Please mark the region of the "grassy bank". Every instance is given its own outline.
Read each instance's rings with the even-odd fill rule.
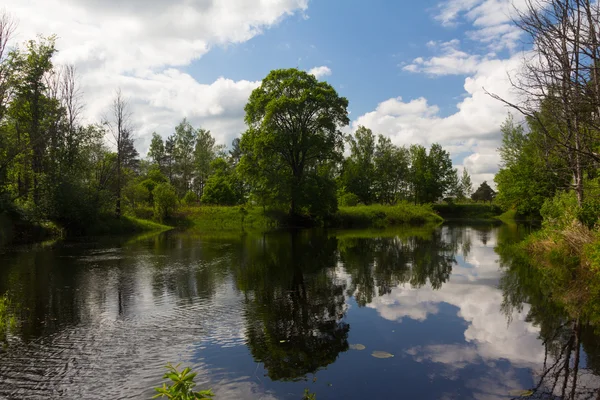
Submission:
[[[25,217],[14,213],[0,213],[0,247],[7,246],[13,244],[21,244],[39,242],[59,238],[65,235],[64,230],[53,223],[48,221],[36,222],[38,221],[31,221]]]
[[[464,220],[475,221],[479,220],[484,221],[493,221],[504,212],[499,206],[492,204],[464,203],[466,204],[436,204],[432,205],[432,209],[445,220]]]
[[[422,225],[428,223],[439,223],[443,221],[443,218],[436,214],[429,205],[415,205],[407,203],[401,203],[394,206],[372,205],[366,206],[340,207],[337,213],[328,224],[329,227],[340,228],[360,228],[373,227],[380,228],[405,224],[414,225]]]
[[[290,226],[287,216],[284,212],[264,210],[260,207],[222,206],[197,206],[195,207],[181,207],[166,221],[169,225],[202,231],[263,231],[280,227]],[[380,228],[399,225],[421,225],[429,223],[439,223],[444,220],[439,216],[428,205],[415,205],[403,203],[395,206],[372,205],[368,206],[341,207],[336,214],[324,221],[312,221],[305,219],[301,221],[304,226],[323,226],[330,228]],[[135,211],[138,217],[145,217],[151,210],[140,209]]]
[[[543,278],[543,284],[551,295],[553,299],[563,306],[575,318],[582,318],[588,320],[593,324],[600,324],[600,236],[599,232],[591,230],[576,220],[570,224],[557,229],[546,227],[528,237],[522,245],[523,249],[530,255],[533,265],[540,271]]]
[[[84,235],[87,236],[115,235],[121,235],[133,233],[138,233],[154,231],[162,231],[172,229],[172,226],[165,225],[152,221],[131,216],[123,216],[118,219],[111,216],[100,220],[85,230]]]

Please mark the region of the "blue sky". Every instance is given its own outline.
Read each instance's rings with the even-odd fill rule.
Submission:
[[[333,85],[339,93],[349,99],[351,123],[348,134],[361,124],[389,137],[398,145],[440,143],[449,150],[456,166],[470,171],[476,183],[493,179],[499,160],[496,150],[500,143],[500,125],[509,111],[486,94],[485,90],[513,99],[506,75],[516,72],[525,46],[520,33],[510,22],[511,6],[522,7],[522,0],[445,0],[403,1],[311,0],[127,0],[7,0],[6,9],[19,23],[15,45],[38,34],[59,36],[57,64],[72,64],[77,67],[86,108],[84,118],[92,123],[105,114],[116,89],[120,87],[131,103],[139,148],[144,155],[153,130],[166,137],[184,116],[195,125],[210,129],[219,142],[227,144],[244,130],[243,109],[249,94],[272,69],[294,67],[310,71]]]

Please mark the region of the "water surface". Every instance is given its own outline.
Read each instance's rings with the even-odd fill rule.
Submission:
[[[241,235],[204,235],[174,231],[133,239],[63,243],[47,248],[22,249],[0,255],[0,294],[6,293],[11,303],[2,318],[8,322],[3,331],[4,350],[0,350],[0,398],[20,399],[75,398],[97,399],[150,398],[161,381],[162,367],[166,362],[183,363],[200,372],[196,380],[200,388],[212,388],[218,399],[300,399],[306,387],[320,399],[404,398],[409,399],[494,399],[515,397],[522,390],[546,385],[550,394],[560,390],[540,381],[551,360],[561,358],[560,350],[549,349],[551,333],[568,325],[563,315],[550,315],[543,306],[523,302],[531,297],[521,283],[521,272],[510,272],[505,258],[498,256],[498,246],[527,232],[526,227],[480,225],[377,231],[304,231]],[[587,329],[582,341],[579,386],[594,394],[600,384],[599,340]]]

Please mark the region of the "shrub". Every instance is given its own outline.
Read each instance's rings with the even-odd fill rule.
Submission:
[[[178,369],[180,365],[174,366],[168,362],[166,367],[167,371],[164,375],[162,379],[168,379],[172,382],[167,383],[163,383],[162,387],[154,388],[159,393],[152,398],[159,398],[166,397],[173,400],[211,400],[214,395],[211,390],[205,390],[197,392],[192,391],[195,386],[194,378],[196,377],[197,373],[192,372],[190,368],[186,367],[181,373]]]
[[[197,197],[195,193],[191,191],[187,191],[183,198],[182,197],[182,202],[186,205],[191,205],[196,204],[197,200]]]
[[[358,205],[360,201],[359,197],[356,194],[352,193],[345,193],[340,196],[339,197],[338,201],[340,206],[345,207],[356,206]]]
[[[154,202],[154,213],[155,217],[160,221],[162,221],[169,216],[171,212],[175,210],[177,206],[178,200],[175,189],[173,186],[167,183],[162,183],[157,185],[153,192]]]

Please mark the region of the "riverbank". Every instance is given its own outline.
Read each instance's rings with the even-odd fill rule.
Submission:
[[[433,204],[432,209],[442,218],[447,221],[497,221],[502,214],[503,216],[503,210],[498,206],[494,204],[465,203],[463,204],[447,204]]]
[[[147,232],[158,232],[173,229],[173,227],[155,222],[150,220],[127,215],[118,219],[112,216],[108,216],[104,218],[100,218],[92,224],[86,227],[84,231],[75,233],[71,232],[55,223],[50,221],[30,221],[26,217],[18,215],[10,215],[6,213],[0,215],[0,248],[7,246],[36,243],[44,241],[59,239],[68,237],[118,235],[133,234]]]
[[[340,207],[337,213],[327,219],[315,221],[307,217],[291,222],[284,211],[265,210],[261,207],[227,206],[203,206],[181,207],[170,218],[167,223],[178,227],[206,231],[226,230],[231,231],[263,231],[271,229],[286,227],[299,227],[320,226],[330,228],[350,229],[355,228],[382,228],[401,225],[414,225],[435,224],[443,222],[443,218],[436,214],[429,205],[416,205],[404,203],[394,206],[373,205],[365,206]],[[136,215],[141,216],[147,214],[148,210],[138,210]]]

